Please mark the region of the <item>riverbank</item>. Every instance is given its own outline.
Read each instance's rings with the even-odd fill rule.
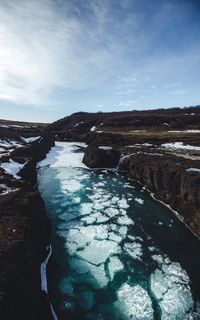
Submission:
[[[54,140],[50,137],[34,136],[28,136],[22,137],[13,133],[2,136],[0,140],[1,147],[0,170],[1,175],[0,180],[0,260],[0,317],[5,320],[17,319],[26,320],[46,320],[53,319],[51,309],[47,295],[41,286],[42,281],[41,276],[41,264],[46,258],[50,241],[51,230],[49,220],[46,215],[44,202],[37,190],[37,172],[36,167],[37,161],[44,159],[46,154],[54,144]]]

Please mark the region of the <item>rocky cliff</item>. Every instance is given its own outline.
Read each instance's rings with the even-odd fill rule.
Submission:
[[[128,173],[128,176],[139,182],[143,185],[147,187],[150,191],[156,195],[156,198],[171,206],[171,208],[178,212],[186,225],[200,238],[200,174],[198,174],[198,169],[192,171],[191,167],[199,168],[200,173],[200,161],[191,160],[173,156],[174,155],[153,154],[140,152],[131,155],[124,158],[124,166]]]
[[[37,190],[36,181],[37,183],[36,165],[37,161],[45,157],[46,153],[54,143],[52,138],[43,138],[41,137],[39,141],[28,144],[21,145],[15,148],[13,146],[18,146],[18,140],[6,140],[1,143],[8,148],[9,143],[13,145],[11,151],[3,154],[0,159],[1,165],[4,169],[9,164],[22,164],[21,170],[15,176],[0,168],[0,271],[0,313],[2,320],[20,319],[41,320],[48,320],[52,319],[49,301],[47,296],[41,287],[41,279],[40,268],[41,264],[47,257],[50,238],[50,223],[46,215],[43,201]]]
[[[87,166],[91,168],[113,168],[117,167],[120,157],[120,153],[119,151],[112,148],[112,147],[89,145],[86,149],[85,154],[83,158],[83,163]]]

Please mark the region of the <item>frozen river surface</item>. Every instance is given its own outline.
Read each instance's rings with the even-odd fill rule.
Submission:
[[[82,149],[84,145],[72,143],[56,143],[56,147],[52,148],[46,159],[39,163],[38,174],[39,188],[45,201],[49,217],[52,222],[52,246],[53,252],[48,272],[48,279],[49,295],[59,320],[83,319],[94,320],[149,320],[153,319],[170,320],[200,320],[200,306],[198,302],[200,285],[200,259],[199,242],[175,216],[169,209],[152,199],[150,195],[140,187],[131,183],[115,171],[101,170],[90,170],[83,165],[81,161],[83,154]]]

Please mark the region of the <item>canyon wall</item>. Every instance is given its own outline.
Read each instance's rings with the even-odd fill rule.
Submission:
[[[197,172],[188,170],[188,168],[194,166],[194,161],[171,155],[165,155],[151,154],[140,152],[128,156],[124,158],[124,166],[127,171],[129,177],[139,182],[146,187],[153,193],[154,193],[156,198],[171,206],[171,208],[179,213],[184,222],[190,229],[194,233],[200,238],[200,176]]]
[[[54,144],[53,138],[42,138],[40,142],[34,143],[29,146],[15,149],[9,156],[9,159],[17,160],[26,163],[19,174],[23,179],[18,180],[7,174],[1,169],[1,174],[0,183],[8,188],[9,192],[2,193],[0,200],[0,300],[0,314],[2,320],[18,319],[23,320],[48,320],[52,319],[50,305],[46,293],[41,290],[41,281],[40,268],[41,264],[47,257],[50,238],[50,222],[46,215],[45,208],[43,200],[37,190],[37,176],[36,165],[38,160],[42,160],[45,156],[47,152]],[[5,156],[3,161],[6,161]]]

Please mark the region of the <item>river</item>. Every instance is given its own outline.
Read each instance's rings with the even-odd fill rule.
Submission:
[[[195,320],[200,319],[199,293],[200,285],[200,250],[199,241],[174,214],[170,209],[153,199],[147,191],[115,170],[90,170],[81,162],[83,155],[84,144],[57,142],[43,161],[38,164],[38,183],[39,189],[45,201],[48,215],[52,223],[52,254],[48,270],[48,289],[50,298],[59,320],[125,320],[129,319],[136,320]]]

